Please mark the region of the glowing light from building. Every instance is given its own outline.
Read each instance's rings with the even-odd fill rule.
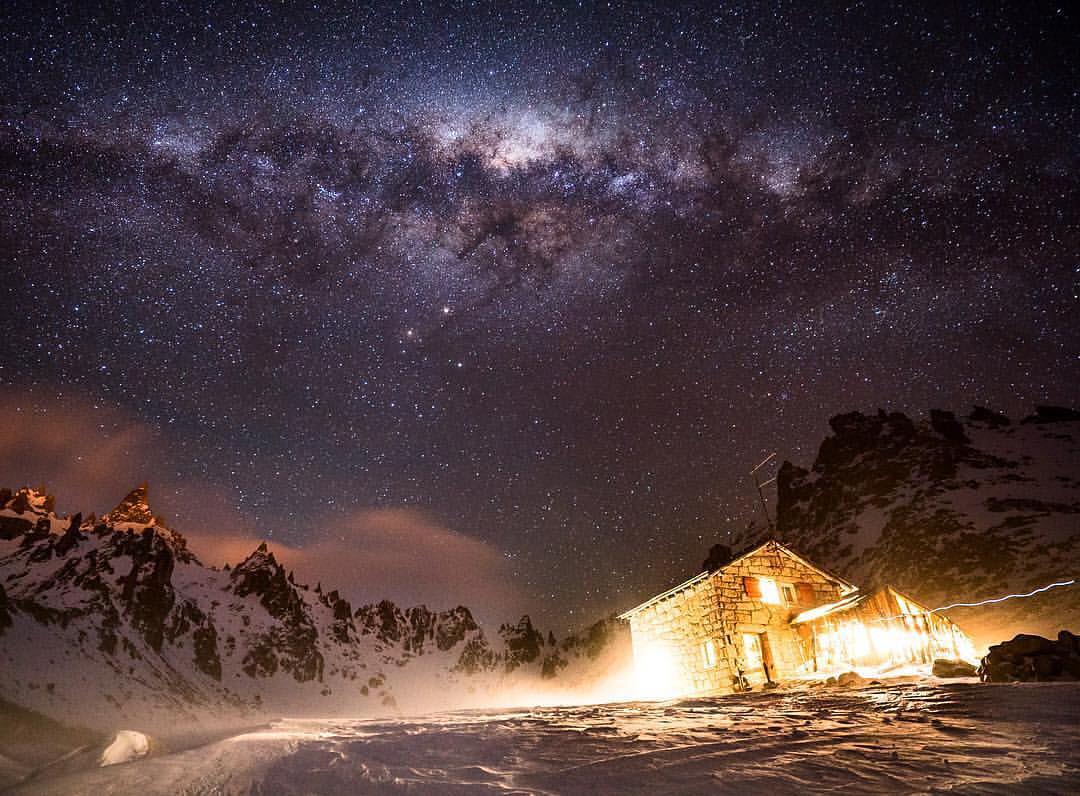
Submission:
[[[783,602],[779,588],[775,580],[768,578],[762,577],[758,579],[761,596],[761,601],[768,604],[782,604]]]
[[[692,690],[689,683],[678,665],[674,656],[667,646],[659,642],[635,639],[634,660],[635,664],[638,696],[644,699],[666,699],[682,695]]]

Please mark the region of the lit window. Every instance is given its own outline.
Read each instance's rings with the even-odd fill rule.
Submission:
[[[705,669],[715,667],[717,660],[715,643],[711,638],[702,644],[702,656]]]
[[[762,602],[772,604],[781,604],[782,602],[780,591],[777,584],[773,579],[767,578],[758,578]]]

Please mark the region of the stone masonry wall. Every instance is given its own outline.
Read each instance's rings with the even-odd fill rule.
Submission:
[[[659,650],[676,672],[657,673],[675,677],[679,682],[673,684],[677,691],[685,693],[703,693],[730,692],[733,686],[732,674],[726,663],[726,656],[723,650],[719,608],[712,579],[706,579],[644,609],[631,617],[630,621],[636,660],[649,661],[649,651]],[[713,640],[716,659],[715,665],[709,667],[704,649],[706,641]]]
[[[742,634],[765,633],[771,651],[775,677],[781,680],[804,671],[808,655],[789,621],[797,614],[814,607],[835,602],[843,596],[840,583],[824,576],[778,547],[769,546],[716,572],[711,579],[720,606],[721,622],[729,655],[729,668],[737,674],[747,671],[743,650]],[[770,604],[747,596],[744,579],[748,577],[755,578],[764,577],[773,579],[778,584],[808,584],[814,593],[812,599],[792,604]]]
[[[666,674],[676,680],[673,689],[686,694],[729,693],[762,684],[765,677],[750,674],[744,657],[743,634],[765,634],[772,658],[774,679],[783,679],[802,672],[808,656],[796,632],[789,624],[791,618],[802,611],[841,599],[841,584],[821,574],[778,547],[770,545],[639,611],[630,618],[636,658],[643,663],[658,650],[673,671]],[[797,604],[772,605],[747,596],[744,577],[768,577],[780,584],[809,584],[813,597]],[[715,659],[710,662],[704,648],[711,640]]]

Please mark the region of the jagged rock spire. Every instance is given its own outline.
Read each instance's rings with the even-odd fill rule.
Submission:
[[[148,504],[148,483],[144,482],[133,490],[111,511],[102,518],[102,522],[109,525],[119,523],[136,523],[148,525],[158,524]]]
[[[24,487],[13,493],[9,488],[0,489],[0,509],[6,509],[18,514],[28,512],[40,515],[51,513],[55,510],[55,497],[46,493],[46,487],[42,486],[35,489]]]

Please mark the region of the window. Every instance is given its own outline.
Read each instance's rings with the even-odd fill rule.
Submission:
[[[781,585],[781,589],[785,603],[792,605],[797,604],[796,588],[791,584],[786,583]]]
[[[776,581],[770,578],[759,578],[759,582],[761,591],[761,599],[764,603],[780,605],[782,602],[780,591]]]
[[[782,604],[780,590],[777,584],[773,579],[761,577],[760,578],[744,577],[744,586],[747,596],[752,599],[758,599],[765,603],[774,604]]]
[[[715,642],[710,638],[702,644],[702,657],[704,668],[712,668],[716,666],[717,658]]]

